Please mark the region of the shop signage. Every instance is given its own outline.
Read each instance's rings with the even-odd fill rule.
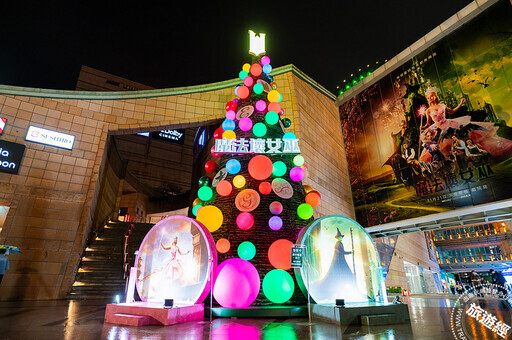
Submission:
[[[66,149],[71,150],[73,146],[75,140],[75,136],[41,128],[33,126],[30,126],[25,139],[29,141]]]
[[[2,135],[6,125],[7,119],[2,117],[0,117],[0,135]]]
[[[303,258],[304,254],[305,246],[301,245],[293,245],[291,249],[291,267],[294,268],[302,268],[303,266]]]
[[[25,150],[25,145],[6,141],[4,140],[0,140],[0,172],[8,173],[13,174],[18,174],[19,170]]]
[[[184,140],[185,130],[181,129],[173,129],[171,130],[164,130],[152,133],[152,137],[158,139],[169,141],[176,143],[183,144]]]
[[[261,138],[253,138],[247,139],[243,138],[237,139],[229,139],[224,138],[215,140],[215,152],[222,153],[244,154],[245,153],[265,153],[269,154],[290,153],[301,153],[298,144],[298,139],[284,139],[274,138],[276,139],[269,138],[265,139]]]

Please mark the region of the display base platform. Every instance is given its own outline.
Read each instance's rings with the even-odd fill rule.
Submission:
[[[343,326],[354,325],[366,325],[370,326],[392,324],[409,323],[410,319],[408,304],[391,304],[369,303],[348,303],[343,307],[339,307],[333,304],[312,304],[311,314],[313,322],[318,321],[336,324]]]
[[[228,318],[232,317],[249,318],[262,318],[285,317],[307,317],[308,313],[307,306],[264,306],[260,307],[234,308],[212,307],[212,316],[217,317]],[[209,316],[210,311],[209,307],[205,307],[205,316]]]
[[[204,316],[204,307],[202,304],[188,305],[177,305],[171,308],[163,308],[163,303],[147,302],[135,302],[131,303],[108,304],[106,307],[105,318],[105,322],[109,323],[133,326],[158,325],[169,325],[191,321],[203,320]]]

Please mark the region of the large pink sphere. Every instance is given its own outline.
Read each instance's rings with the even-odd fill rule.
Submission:
[[[213,289],[213,295],[215,299],[222,307],[229,308],[246,308],[255,301],[260,289],[260,278],[257,270],[250,262],[239,258],[231,258],[223,262],[218,266],[217,273]]]

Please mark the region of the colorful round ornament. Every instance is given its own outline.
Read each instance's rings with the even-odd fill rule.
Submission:
[[[280,178],[275,178],[272,182],[272,189],[277,196],[284,199],[288,199],[292,197],[294,191],[290,183],[284,179]]]
[[[248,212],[252,211],[258,207],[260,202],[260,196],[256,190],[250,189],[244,189],[236,196],[235,201],[235,205],[237,209],[243,212]]]

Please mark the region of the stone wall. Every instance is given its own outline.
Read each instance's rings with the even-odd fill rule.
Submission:
[[[437,262],[430,259],[424,232],[416,232],[401,235],[398,237],[394,253],[388,271],[386,279],[386,287],[393,287],[397,286],[402,287],[408,287],[404,267],[404,261],[406,261],[437,273],[440,272],[439,266]]]

